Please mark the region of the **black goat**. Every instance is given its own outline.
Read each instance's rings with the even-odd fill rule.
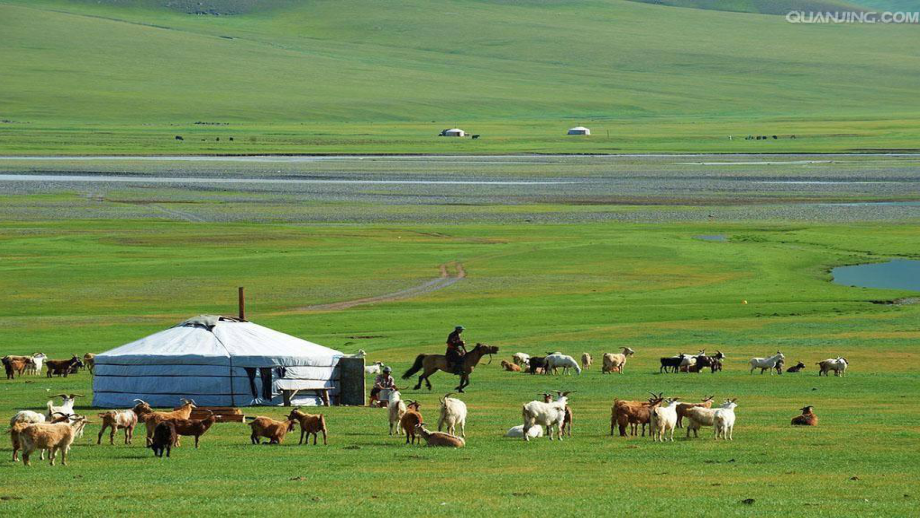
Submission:
[[[166,457],[170,457],[171,447],[177,442],[177,432],[174,424],[167,421],[157,425],[154,431],[151,443],[149,447],[153,450],[156,457],[162,458],[165,449]]]
[[[529,361],[529,370],[530,374],[536,374],[537,369],[543,369],[544,374],[547,369],[547,363],[545,357],[531,357]]]

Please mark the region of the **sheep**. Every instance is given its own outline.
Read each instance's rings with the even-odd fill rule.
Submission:
[[[288,432],[293,431],[296,421],[290,418],[285,421],[277,421],[268,417],[260,416],[255,418],[252,422],[247,424],[251,427],[251,440],[252,444],[260,444],[262,437],[269,438],[269,444],[281,444]]]
[[[703,426],[713,426],[716,409],[714,409],[703,407],[691,407],[686,412],[686,416],[689,420],[686,435],[689,439],[692,430],[695,437],[699,437],[698,431]]]
[[[148,446],[152,439],[153,433],[157,425],[162,422],[171,419],[189,419],[192,411],[196,406],[193,400],[184,399],[179,399],[184,403],[180,407],[172,411],[167,412],[159,411],[149,411],[138,414],[139,420],[143,421],[147,432],[146,439]],[[140,403],[147,404],[141,400],[134,400]]]
[[[53,404],[53,401],[49,400],[46,404],[47,411],[45,416],[47,420],[51,420],[55,413],[68,414],[73,414],[73,406],[77,397],[83,397],[83,395],[77,394],[59,394],[53,397],[62,397],[62,404],[57,406]]]
[[[561,442],[562,438],[562,427],[565,417],[565,408],[567,404],[567,395],[571,392],[557,392],[558,396],[556,401],[549,403],[542,401],[532,401],[522,406],[522,410],[524,441],[530,441],[529,429],[534,425],[538,424],[546,428],[550,440],[553,440],[553,428],[555,427],[557,437]]]
[[[724,404],[714,412],[713,420],[715,439],[721,438],[733,441],[733,429],[735,422],[735,414],[734,410],[737,406],[737,398],[726,400]]]
[[[26,373],[36,375],[41,375],[42,367],[43,369],[44,362],[47,358],[46,354],[40,353],[33,354],[29,363],[26,368]]]
[[[365,370],[365,374],[380,374],[381,370],[384,365],[381,361],[377,361],[370,365],[371,366],[366,366],[364,370]]]
[[[95,364],[94,362],[95,354],[91,353],[85,353],[83,358],[83,362],[84,366],[88,369],[91,374],[94,374],[94,368]]]
[[[419,411],[421,405],[416,401],[409,400],[406,411],[400,419],[400,425],[405,433],[406,435],[406,444],[414,444],[417,440],[420,444],[421,440],[416,432],[416,425],[423,424],[423,418]]]
[[[465,422],[467,415],[467,408],[464,402],[456,398],[451,398],[452,393],[448,393],[444,397],[440,399],[441,404],[440,409],[440,415],[438,423],[438,431],[440,432],[445,424],[447,434],[456,435],[456,427],[460,426],[460,436],[465,438]]]
[[[517,425],[508,430],[504,437],[520,438],[524,437],[523,425]],[[533,425],[528,431],[528,435],[532,438],[538,438],[544,436],[543,427],[539,425]]]
[[[651,393],[652,397],[647,401],[627,401],[615,399],[614,404],[611,409],[611,428],[610,435],[614,435],[617,427],[619,428],[619,435],[625,437],[627,425],[630,425],[630,435],[637,436],[639,425],[642,424],[642,436],[645,437],[645,426],[650,423],[651,410],[660,404],[664,399],[662,394],[657,394]]]
[[[407,410],[406,404],[401,399],[401,394],[397,391],[392,391],[388,404],[389,424],[389,435],[393,435],[395,429],[397,436],[403,432],[399,424],[403,416]]]
[[[604,353],[602,360],[603,363],[602,368],[602,373],[605,374],[615,372],[622,373],[628,356],[634,355],[635,351],[628,347],[622,347],[622,353],[617,354],[611,353]]]
[[[786,370],[787,373],[797,373],[806,368],[805,364],[799,361],[796,365],[788,368]]]
[[[818,422],[818,417],[814,414],[813,409],[814,407],[809,405],[801,409],[802,410],[802,414],[793,418],[791,421],[791,425],[796,426],[817,426]]]
[[[18,462],[18,454],[21,447],[21,443],[19,439],[19,433],[16,429],[16,425],[20,423],[31,424],[45,423],[45,415],[29,410],[23,410],[14,415],[10,420],[12,449],[13,449],[12,462]],[[44,450],[42,450],[42,460],[44,454]]]
[[[577,361],[571,356],[558,353],[551,353],[546,358],[546,365],[548,369],[552,369],[553,372],[557,372],[558,367],[563,369],[563,375],[567,373],[570,374],[570,369],[574,369],[579,376],[582,370]]]
[[[148,445],[153,451],[156,457],[162,458],[165,450],[166,458],[170,457],[172,447],[178,439],[175,425],[170,421],[164,421],[157,424],[154,429],[152,439]]]
[[[682,428],[683,418],[687,415],[687,411],[691,408],[698,407],[711,408],[712,402],[714,398],[714,394],[710,396],[706,397],[699,403],[690,403],[682,402],[677,405],[677,422],[676,424],[677,428]]]
[[[829,371],[834,370],[836,376],[844,376],[849,362],[844,358],[838,356],[836,359],[829,359],[816,363],[820,368],[819,375],[829,376]]]
[[[523,369],[529,369],[531,356],[525,353],[515,353],[512,357],[512,362],[517,365]]]
[[[23,464],[31,467],[30,458],[35,449],[50,449],[50,464],[54,467],[57,451],[61,452],[62,465],[67,465],[67,455],[74,440],[81,432],[86,423],[85,418],[81,416],[74,416],[70,422],[28,424],[24,423],[19,423],[13,428],[18,434],[23,451]]]
[[[47,365],[47,370],[46,374],[49,379],[54,375],[62,376],[66,378],[73,369],[83,366],[83,362],[74,355],[72,355],[72,358],[68,360],[44,360]]]
[[[102,426],[99,432],[96,445],[101,444],[102,437],[106,429],[110,427],[110,445],[114,445],[114,438],[118,429],[124,429],[125,438],[123,442],[127,445],[132,443],[134,427],[136,427],[138,420],[137,414],[132,410],[125,410],[121,411],[109,411],[98,415],[102,420]]]
[[[582,354],[581,358],[582,370],[586,370],[592,365],[593,359],[591,355],[586,352]]]
[[[530,357],[528,361],[528,368],[531,375],[535,374],[539,371],[542,373],[547,373],[547,362],[545,357]]]
[[[678,398],[667,398],[664,405],[659,405],[652,409],[650,420],[650,427],[654,441],[665,442],[665,437],[670,431],[670,442],[674,441],[673,435],[677,420],[677,412]]]
[[[465,446],[465,439],[460,437],[455,436],[448,433],[436,432],[431,432],[424,428],[423,424],[417,424],[414,431],[423,439],[425,440],[427,446],[432,447],[448,447],[459,448]]]
[[[289,420],[294,420],[299,423],[301,432],[299,444],[304,444],[304,438],[306,435],[306,443],[309,444],[309,437],[311,433],[314,438],[314,445],[317,445],[318,436],[318,432],[322,432],[324,439],[324,445],[327,445],[327,430],[325,418],[323,414],[313,415],[302,412],[299,407],[292,410],[288,417]]]
[[[206,433],[210,428],[214,424],[222,419],[220,415],[216,415],[209,410],[209,416],[204,419],[185,419],[173,418],[166,421],[174,426],[176,433],[176,437],[175,446],[180,446],[181,436],[193,436],[195,439],[195,449],[199,448],[200,437]]]
[[[505,371],[514,372],[521,372],[521,368],[519,365],[505,361],[506,360],[501,360],[501,366]]]

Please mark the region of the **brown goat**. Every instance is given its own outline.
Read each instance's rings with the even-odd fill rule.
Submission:
[[[663,394],[653,395],[648,401],[625,401],[616,399],[611,410],[611,435],[614,435],[616,427],[618,426],[620,436],[626,436],[626,427],[630,424],[630,435],[634,436],[638,435],[638,426],[642,424],[642,436],[645,437],[645,428],[650,422],[651,414],[651,410],[660,404],[663,400]]]
[[[711,408],[714,397],[714,394],[703,399],[701,403],[678,403],[676,408],[677,416],[677,428],[682,428],[682,424],[683,418],[687,416],[687,411],[691,408],[696,407]]]
[[[510,363],[504,360],[501,361],[501,366],[505,371],[514,372],[521,372],[521,367],[513,363]]]
[[[221,416],[217,415],[209,411],[210,415],[204,419],[181,419],[175,418],[167,420],[174,425],[177,434],[175,446],[180,446],[181,436],[193,436],[195,439],[195,449],[199,448],[200,437],[206,433],[215,422],[221,420]]]
[[[323,414],[313,415],[302,412],[296,407],[289,415],[287,419],[299,422],[301,434],[299,444],[303,444],[305,435],[307,444],[309,444],[309,438],[311,433],[314,438],[314,445],[317,445],[318,436],[318,432],[322,432],[324,439],[324,445],[327,445],[327,430],[325,418]]]
[[[251,423],[248,423],[252,430],[251,439],[252,444],[260,444],[262,437],[269,438],[269,444],[281,444],[287,434],[294,429],[296,421],[292,419],[284,421],[279,421],[266,417],[260,416],[255,418]]]
[[[94,365],[95,354],[91,353],[85,353],[83,358],[83,362],[84,366],[88,369],[91,374],[94,374],[94,369],[95,363]]]
[[[14,379],[14,375],[21,376],[31,361],[31,358],[23,356],[5,356],[1,360],[5,370],[6,374],[8,380]]]
[[[138,418],[144,422],[147,432],[146,443],[149,447],[156,426],[162,422],[172,419],[188,419],[192,411],[196,406],[193,400],[181,399],[183,405],[172,411],[165,412],[163,411],[150,411],[138,413],[137,408],[142,402],[148,410],[150,406],[141,400],[135,400],[140,402],[135,408],[135,413],[138,414]]]
[[[420,424],[416,426],[416,433],[423,439],[424,439],[428,447],[450,447],[459,448],[465,446],[465,441],[463,438],[441,432],[431,432],[426,429]]]
[[[407,409],[400,420],[400,424],[406,435],[406,444],[414,444],[417,440],[421,443],[421,438],[417,435],[416,426],[423,424],[422,416],[419,411],[420,406],[418,402],[410,400],[407,404]]]
[[[813,411],[814,406],[807,406],[801,409],[803,415],[796,416],[791,420],[791,424],[795,426],[817,426],[818,422],[818,418]]]
[[[67,466],[67,455],[74,440],[86,424],[85,418],[81,416],[75,416],[74,421],[49,424],[42,423],[38,424],[17,423],[14,427],[23,450],[22,456],[24,464],[29,467],[31,454],[37,449],[50,450],[50,465],[54,465],[57,452],[61,451],[62,464]],[[70,420],[70,415],[65,418]]]
[[[70,360],[46,360],[45,363],[47,370],[46,374],[49,379],[54,375],[62,376],[66,378],[71,371],[75,368],[82,366],[83,362],[78,359],[74,354]]]

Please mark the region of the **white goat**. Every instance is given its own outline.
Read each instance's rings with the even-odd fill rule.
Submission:
[[[622,373],[628,356],[634,355],[635,351],[628,347],[623,347],[621,354],[608,353],[604,354],[602,360],[603,363],[602,368],[602,373],[611,373],[615,371],[621,373]]]
[[[41,373],[45,359],[47,359],[46,355],[42,353],[36,353],[32,355],[30,363],[26,366],[26,373],[33,374],[41,375]]]
[[[749,362],[751,366],[750,373],[752,374],[756,368],[765,369],[769,369],[772,377],[773,374],[778,361],[785,360],[785,356],[780,352],[778,350],[776,354],[768,358],[752,358]],[[764,373],[762,369],[761,374]]]
[[[698,431],[704,426],[714,426],[714,416],[717,409],[701,407],[693,407],[686,410],[686,416],[689,420],[687,428],[687,435],[688,439],[692,430],[695,437],[699,437]]]
[[[546,358],[546,364],[548,369],[553,369],[554,371],[559,368],[563,368],[563,374],[569,373],[570,375],[569,369],[574,369],[579,376],[582,370],[577,361],[571,356],[558,353],[551,353]]]
[[[379,374],[384,365],[381,361],[377,361],[372,364],[368,366],[364,368],[365,374]]]
[[[581,359],[582,367],[585,371],[586,370],[592,366],[593,360],[592,356],[588,353],[586,352],[582,354]]]
[[[50,399],[47,404],[46,420],[51,420],[56,412],[67,415],[74,414],[73,406],[77,397],[83,397],[78,394],[72,394],[68,395],[64,394],[59,394],[54,397],[62,397],[62,404],[56,407]]]
[[[668,398],[664,404],[654,407],[650,415],[650,427],[652,434],[653,440],[663,442],[666,440],[666,435],[670,434],[670,442],[674,441],[673,436],[677,421],[677,412],[678,398]]]
[[[818,363],[820,369],[819,372],[819,376],[824,375],[829,375],[829,371],[833,370],[835,372],[835,376],[844,376],[849,362],[844,358],[839,356],[835,359],[827,359]]]
[[[681,356],[681,362],[678,371],[682,371],[689,372],[689,368],[695,366],[697,362],[697,356],[704,355],[706,351],[702,350],[695,356],[685,355]]]
[[[565,417],[565,409],[567,402],[567,395],[571,392],[557,392],[559,396],[556,401],[549,403],[542,401],[532,401],[522,406],[523,427],[524,441],[530,441],[530,429],[535,425],[539,425],[544,426],[551,441],[553,438],[553,429],[555,426],[556,434],[561,442],[562,438],[562,428]]]
[[[737,406],[736,402],[737,398],[726,400],[724,404],[714,412],[713,420],[715,439],[723,438],[732,441],[732,437],[735,420],[735,414],[734,410]]]
[[[530,355],[523,353],[515,353],[512,357],[513,362],[519,366],[523,369],[529,368]]]
[[[393,435],[395,427],[396,435],[402,435],[402,428],[399,424],[403,416],[407,410],[406,404],[402,401],[400,392],[394,390],[390,395],[387,408],[388,408],[389,424],[389,435]]]
[[[520,438],[524,437],[523,425],[517,425],[508,430],[504,437]],[[531,438],[538,438],[544,436],[543,427],[539,425],[535,425],[529,429],[528,434]]]
[[[440,416],[438,423],[438,431],[442,431],[442,426],[446,424],[446,430],[448,434],[457,435],[455,432],[457,426],[460,426],[460,436],[465,438],[465,422],[467,415],[467,408],[464,402],[456,398],[451,398],[451,392],[441,399]]]

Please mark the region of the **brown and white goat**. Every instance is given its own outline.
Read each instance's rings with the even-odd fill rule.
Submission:
[[[417,441],[421,441],[416,431],[416,426],[423,424],[422,416],[419,411],[420,405],[417,401],[412,401],[410,400],[407,405],[407,409],[400,420],[400,424],[406,435],[406,444],[413,444]]]
[[[415,427],[415,432],[425,441],[427,446],[432,447],[448,447],[459,448],[465,446],[465,439],[447,433],[439,432],[432,432],[425,429],[423,425],[419,424]]]
[[[698,407],[707,408],[711,408],[714,397],[714,395],[706,397],[699,403],[688,403],[684,402],[678,403],[676,408],[677,414],[677,428],[683,428],[683,418],[687,416],[687,411],[691,408]]]
[[[616,399],[611,409],[611,435],[615,435],[615,430],[618,426],[620,436],[627,436],[626,429],[628,424],[630,427],[630,435],[634,436],[638,435],[638,427],[642,424],[642,435],[644,438],[646,426],[650,423],[651,414],[651,410],[660,404],[664,400],[663,394],[653,395],[648,401],[625,401]]]
[[[21,376],[22,374],[31,363],[31,357],[25,356],[5,356],[0,360],[4,367],[7,379],[14,379],[14,376]]]
[[[299,408],[296,408],[289,413],[288,419],[297,421],[299,423],[301,432],[299,444],[304,444],[304,437],[309,445],[309,438],[312,433],[314,440],[316,446],[318,438],[317,433],[322,432],[324,440],[324,445],[327,445],[327,430],[325,418],[323,414],[314,415],[305,413],[299,410]]]
[[[260,444],[262,437],[269,438],[269,444],[281,444],[287,434],[294,429],[296,421],[290,418],[285,421],[279,421],[263,416],[255,417],[252,422],[247,424],[251,427],[251,440],[252,444]]]
[[[101,444],[102,437],[106,429],[110,427],[110,445],[114,445],[114,437],[119,429],[123,429],[125,437],[124,443],[127,445],[132,443],[133,437],[133,432],[138,422],[138,415],[132,410],[125,410],[121,411],[110,411],[98,414],[102,421],[102,426],[99,432],[97,440],[97,444]]]

